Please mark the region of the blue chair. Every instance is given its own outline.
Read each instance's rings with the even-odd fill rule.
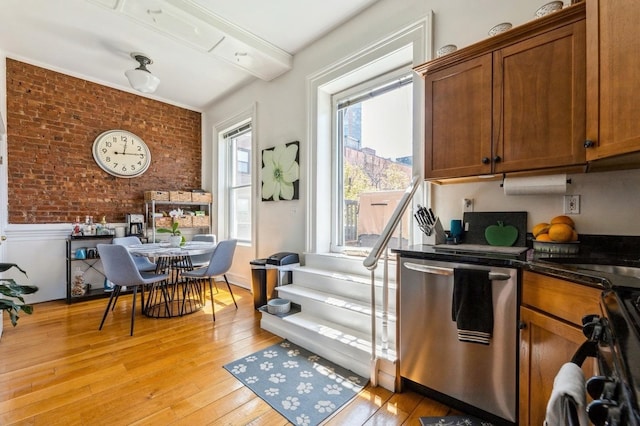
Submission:
[[[234,304],[237,310],[237,304],[226,275],[232,264],[235,250],[237,244],[237,240],[226,240],[218,243],[211,255],[207,266],[189,271],[183,271],[182,276],[188,280],[194,282],[208,280],[211,297],[213,321],[215,322],[215,315],[214,296],[212,283],[215,276],[223,276],[233,300]]]
[[[113,302],[118,298],[122,287],[132,288],[133,297],[132,306],[130,335],[133,336],[136,298],[138,287],[143,287],[141,295],[141,308],[144,313],[145,307],[144,300],[144,286],[155,284],[164,281],[168,278],[168,274],[158,274],[139,271],[135,263],[133,258],[125,246],[116,244],[98,244],[97,248],[102,262],[105,275],[114,285],[114,289],[111,294],[100,325],[99,330],[103,327],[105,320]]]
[[[149,272],[156,271],[156,264],[148,259],[147,257],[134,255],[133,258],[136,265],[139,271],[144,272]],[[142,243],[139,238],[135,236],[128,236],[126,237],[117,237],[113,238],[112,243],[113,244],[121,245],[125,246],[138,245]]]

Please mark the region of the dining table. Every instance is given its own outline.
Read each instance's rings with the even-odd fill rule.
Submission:
[[[190,314],[201,310],[205,304],[205,288],[198,280],[184,280],[181,275],[182,271],[193,269],[191,256],[212,253],[217,243],[200,241],[188,241],[177,247],[173,247],[166,242],[139,244],[127,246],[128,251],[135,256],[145,256],[156,263],[156,273],[169,273],[169,279],[162,285],[155,285],[150,288],[147,300],[143,312],[146,316],[157,318],[171,318]]]

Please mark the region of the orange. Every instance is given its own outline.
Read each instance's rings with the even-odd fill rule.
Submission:
[[[577,241],[578,239],[578,234],[574,229],[573,231],[571,241]]]
[[[575,228],[575,224],[573,220],[569,217],[565,215],[560,215],[562,216],[557,216],[552,219],[551,219],[550,223],[551,225],[556,224],[565,224],[571,226],[569,227]]]
[[[545,233],[544,234],[540,234],[536,237],[536,241],[541,241],[548,242],[552,241],[550,237],[549,238],[549,234]]]
[[[545,234],[547,233],[550,226],[548,223],[540,223],[536,225],[535,225],[532,230],[532,234],[535,238],[536,237],[541,234]]]
[[[548,231],[548,234],[551,240],[555,242],[566,242],[572,240],[574,230],[570,225],[562,223],[557,223],[551,225]]]

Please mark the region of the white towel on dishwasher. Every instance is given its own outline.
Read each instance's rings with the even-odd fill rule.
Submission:
[[[588,422],[586,410],[586,400],[585,379],[581,367],[574,363],[568,362],[563,365],[554,379],[554,384],[551,396],[548,402],[545,421],[545,426],[558,426],[565,425],[564,417],[563,398],[565,395],[570,397],[576,402],[579,424],[582,426],[588,426]]]

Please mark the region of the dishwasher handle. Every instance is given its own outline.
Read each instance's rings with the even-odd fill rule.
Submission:
[[[408,269],[424,273],[439,275],[449,276],[453,275],[454,268],[439,267],[413,263],[411,262],[404,262],[403,265]],[[508,280],[512,277],[510,275],[505,273],[495,272],[488,271],[489,279],[499,281]]]

